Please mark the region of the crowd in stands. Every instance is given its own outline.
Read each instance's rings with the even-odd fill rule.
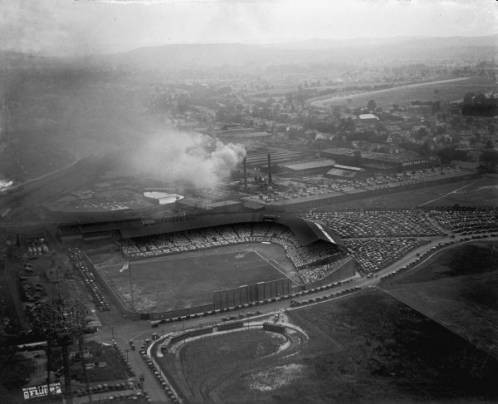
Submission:
[[[305,215],[305,219],[317,221],[328,226],[338,233],[342,238],[377,237],[399,237],[407,236],[428,237],[437,235],[441,233],[431,221],[429,217],[425,212],[418,210],[351,210],[347,211],[310,211]]]
[[[498,209],[454,209],[435,210],[391,210],[387,209],[365,210],[330,211],[311,210],[304,215],[304,219],[320,223],[334,230],[343,240],[348,250],[356,259],[364,272],[373,273],[393,263],[411,250],[429,242],[431,238],[443,235],[445,231],[462,234],[487,233],[498,233]],[[298,270],[298,274],[306,285],[327,277],[333,271],[344,256],[341,251],[334,245],[323,242],[316,242],[310,245],[302,245],[287,227],[273,222],[262,222],[222,226],[135,239],[124,241],[122,247],[124,255],[132,259],[189,251],[212,247],[254,242],[270,242],[281,245],[290,259]]]
[[[431,210],[430,214],[433,219],[437,221],[440,226],[449,230],[455,233],[466,234],[492,232],[490,233],[498,232],[498,208],[490,209],[469,209],[461,208],[459,209]]]
[[[375,272],[393,263],[402,257],[410,251],[420,246],[429,242],[429,240],[421,238],[413,238],[389,238],[353,239],[349,239],[344,241],[350,253],[354,256],[364,272],[369,273]]]
[[[338,256],[339,258],[335,260],[331,260],[321,265],[319,265],[311,269],[305,269],[299,272],[301,278],[305,284],[311,284],[325,278],[334,271],[345,263],[345,261],[349,259],[349,257],[344,257],[344,255]]]
[[[287,227],[273,222],[251,223],[236,225],[230,225],[193,230],[127,240],[123,241],[122,246],[123,254],[129,258],[134,259],[202,249],[207,248],[254,242],[269,242],[281,245],[289,258],[298,270],[307,269],[305,280],[320,279],[327,275],[327,263],[333,262],[342,255],[335,245],[320,241],[309,245],[302,245]],[[318,270],[316,275],[309,275],[315,268]]]

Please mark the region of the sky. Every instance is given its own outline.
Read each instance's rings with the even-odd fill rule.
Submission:
[[[0,50],[13,50],[60,56],[119,52],[145,46],[154,46],[172,43],[216,43],[220,42],[263,43],[274,43],[317,38],[378,38],[408,36],[478,36],[498,33],[498,3],[494,0],[0,0]]]

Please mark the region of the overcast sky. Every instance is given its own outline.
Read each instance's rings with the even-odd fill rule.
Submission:
[[[170,43],[225,42],[266,43],[316,38],[380,37],[405,36],[474,36],[494,34],[498,32],[498,3],[494,0],[0,0],[0,48],[60,55],[112,52],[118,52],[144,46],[150,46]]]

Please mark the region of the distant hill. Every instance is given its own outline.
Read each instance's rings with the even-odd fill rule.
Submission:
[[[117,65],[149,70],[157,70],[209,68],[221,66],[246,67],[261,67],[278,64],[344,63],[373,62],[409,62],[420,63],[447,60],[474,61],[483,60],[492,60],[497,54],[498,35],[481,37],[417,38],[400,38],[378,39],[361,38],[345,40],[318,39],[289,43],[266,45],[236,44],[177,44],[136,49],[128,52],[101,57],[102,59]]]
[[[428,63],[442,61],[467,61],[494,60],[498,55],[498,35],[476,37],[416,37],[329,39],[318,38],[300,41],[265,45],[233,43],[203,44],[174,44],[139,48],[126,52],[111,54],[91,55],[75,58],[59,58],[8,51],[0,51],[0,70],[33,66],[41,68],[65,65],[74,68],[86,66],[97,67],[165,71],[191,69],[207,69],[225,66],[250,69],[278,65],[311,64],[336,64],[379,63]]]

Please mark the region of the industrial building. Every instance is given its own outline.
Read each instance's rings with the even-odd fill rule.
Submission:
[[[335,161],[331,159],[322,159],[318,160],[308,161],[303,162],[280,164],[279,166],[283,172],[288,173],[304,175],[307,174],[315,174],[322,173],[331,168],[335,165]]]
[[[364,173],[365,169],[358,167],[343,165],[337,164],[325,174],[329,177],[338,177],[348,179],[356,178],[359,175]]]
[[[407,153],[402,153],[394,154],[364,151],[348,148],[332,148],[322,151],[323,155],[335,159],[338,163],[342,164],[359,166],[365,168],[375,170],[379,170],[400,171],[410,169],[426,168],[434,165],[435,161],[423,159],[417,156]]]

